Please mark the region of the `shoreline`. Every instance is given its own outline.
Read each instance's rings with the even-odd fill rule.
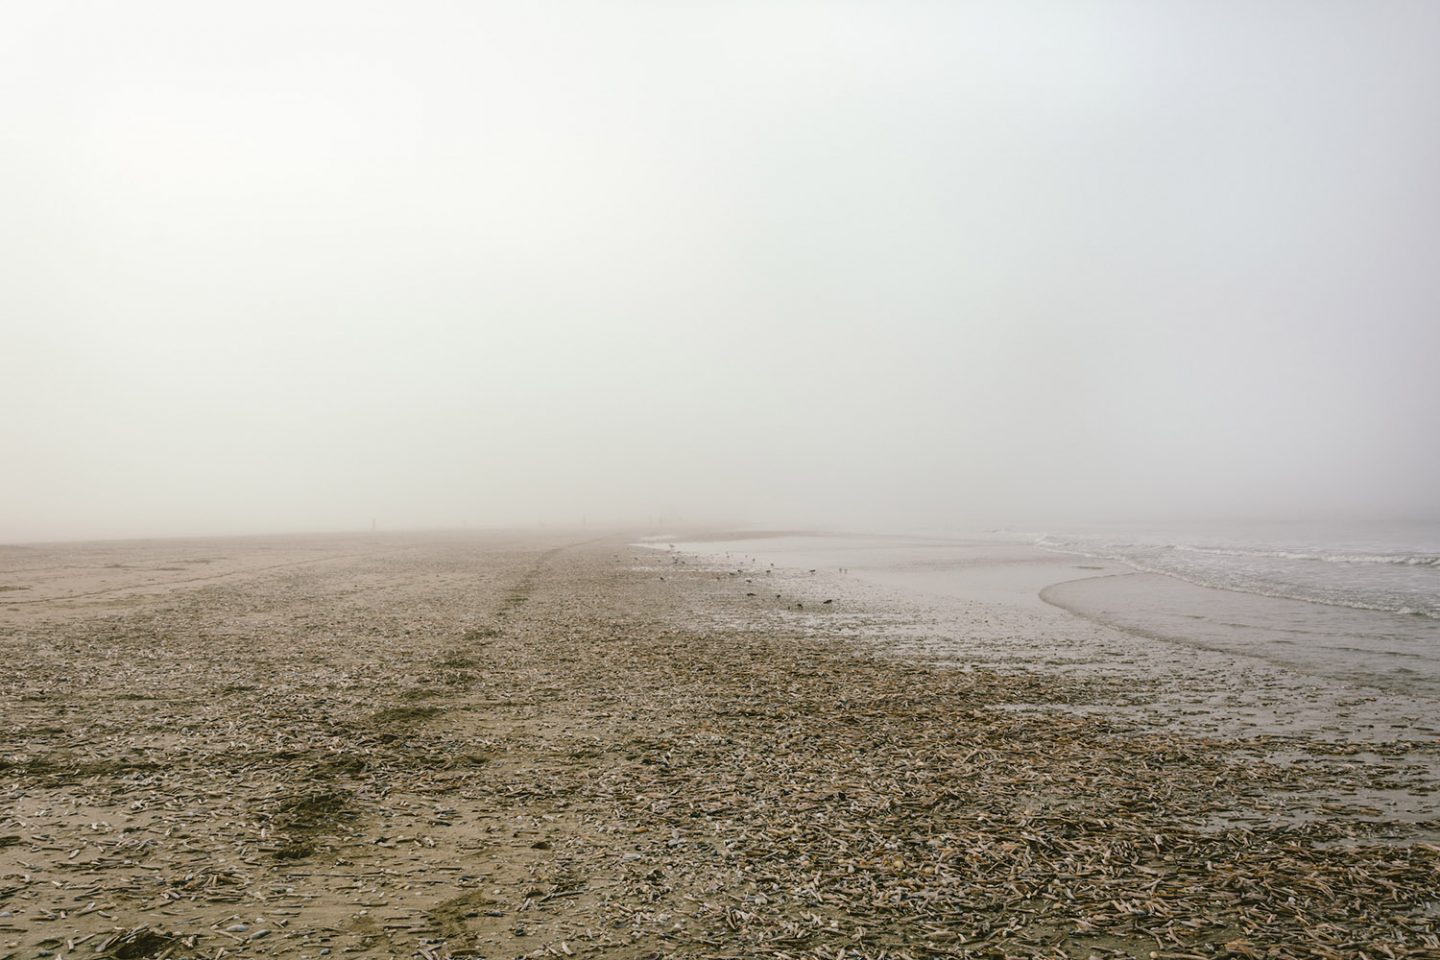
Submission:
[[[829,572],[843,566],[849,571],[841,582],[854,591],[858,602],[909,601],[941,618],[962,616],[967,604],[988,606],[1003,615],[1044,602],[1090,624],[1155,641],[1265,661],[1299,674],[1373,688],[1385,694],[1440,702],[1440,624],[1422,623],[1426,630],[1416,634],[1414,618],[1388,612],[1238,590],[1194,581],[1127,562],[1006,540],[917,538],[907,536],[787,535],[675,543],[679,549],[710,558],[743,557]]]
[[[1191,708],[1169,702],[1172,686],[1115,658],[1141,654],[1100,630],[1048,635],[1063,615],[1052,607],[956,601],[948,621],[884,591],[843,592],[844,580],[789,568],[714,563],[575,535],[411,538],[404,549],[274,569],[254,560],[255,544],[228,543],[235,572],[223,579],[0,610],[0,652],[13,667],[0,693],[0,956],[110,955],[190,957],[415,956],[778,957],[1247,956],[1279,946],[1297,956],[1352,955],[1377,943],[1396,955],[1424,956],[1440,938],[1440,853],[1425,825],[1372,804],[1381,793],[1434,791],[1434,744],[1376,737],[1368,745],[1300,730],[1236,737],[1183,715],[1215,694],[1199,679]],[[1014,650],[995,652],[992,630],[1014,638]],[[140,551],[129,563],[177,565]]]

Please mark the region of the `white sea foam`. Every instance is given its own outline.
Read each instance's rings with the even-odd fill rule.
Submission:
[[[1440,619],[1440,552],[1429,549],[1397,549],[1371,535],[1362,547],[1351,538],[1332,543],[1283,543],[1226,542],[1217,537],[1202,543],[1195,538],[1164,536],[1065,535],[1050,533],[1033,538],[1037,546],[1060,552],[1122,562],[1138,570],[1174,577],[1197,585],[1345,607]],[[1434,541],[1433,534],[1425,529],[1419,539]]]
[[[1177,551],[1236,557],[1254,557],[1339,563],[1374,564],[1383,564],[1409,566],[1440,566],[1440,555],[1428,554],[1365,554],[1343,553],[1312,553],[1284,550],[1276,550],[1210,547],[1190,544],[1175,544],[1168,547]]]

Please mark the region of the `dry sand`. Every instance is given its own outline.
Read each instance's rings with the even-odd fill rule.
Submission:
[[[1440,855],[1433,817],[1388,818],[1370,797],[1434,795],[1435,738],[1287,733],[1153,722],[1121,708],[1166,690],[1151,676],[917,656],[915,621],[831,593],[825,580],[636,550],[619,538],[496,536],[243,539],[0,549],[0,957],[409,957],[1440,956]]]

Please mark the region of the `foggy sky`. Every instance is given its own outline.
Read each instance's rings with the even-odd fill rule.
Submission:
[[[432,526],[588,522],[732,522],[885,526],[1220,515],[1440,515],[1440,3],[1304,2],[803,3],[63,2],[7,3],[0,44],[0,540]]]

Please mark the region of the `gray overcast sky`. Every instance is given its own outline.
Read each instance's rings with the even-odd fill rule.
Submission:
[[[1440,515],[1440,2],[1387,2],[685,3],[61,2],[6,3],[0,46],[0,540],[203,533],[434,525],[662,519],[905,525],[1225,514]]]

